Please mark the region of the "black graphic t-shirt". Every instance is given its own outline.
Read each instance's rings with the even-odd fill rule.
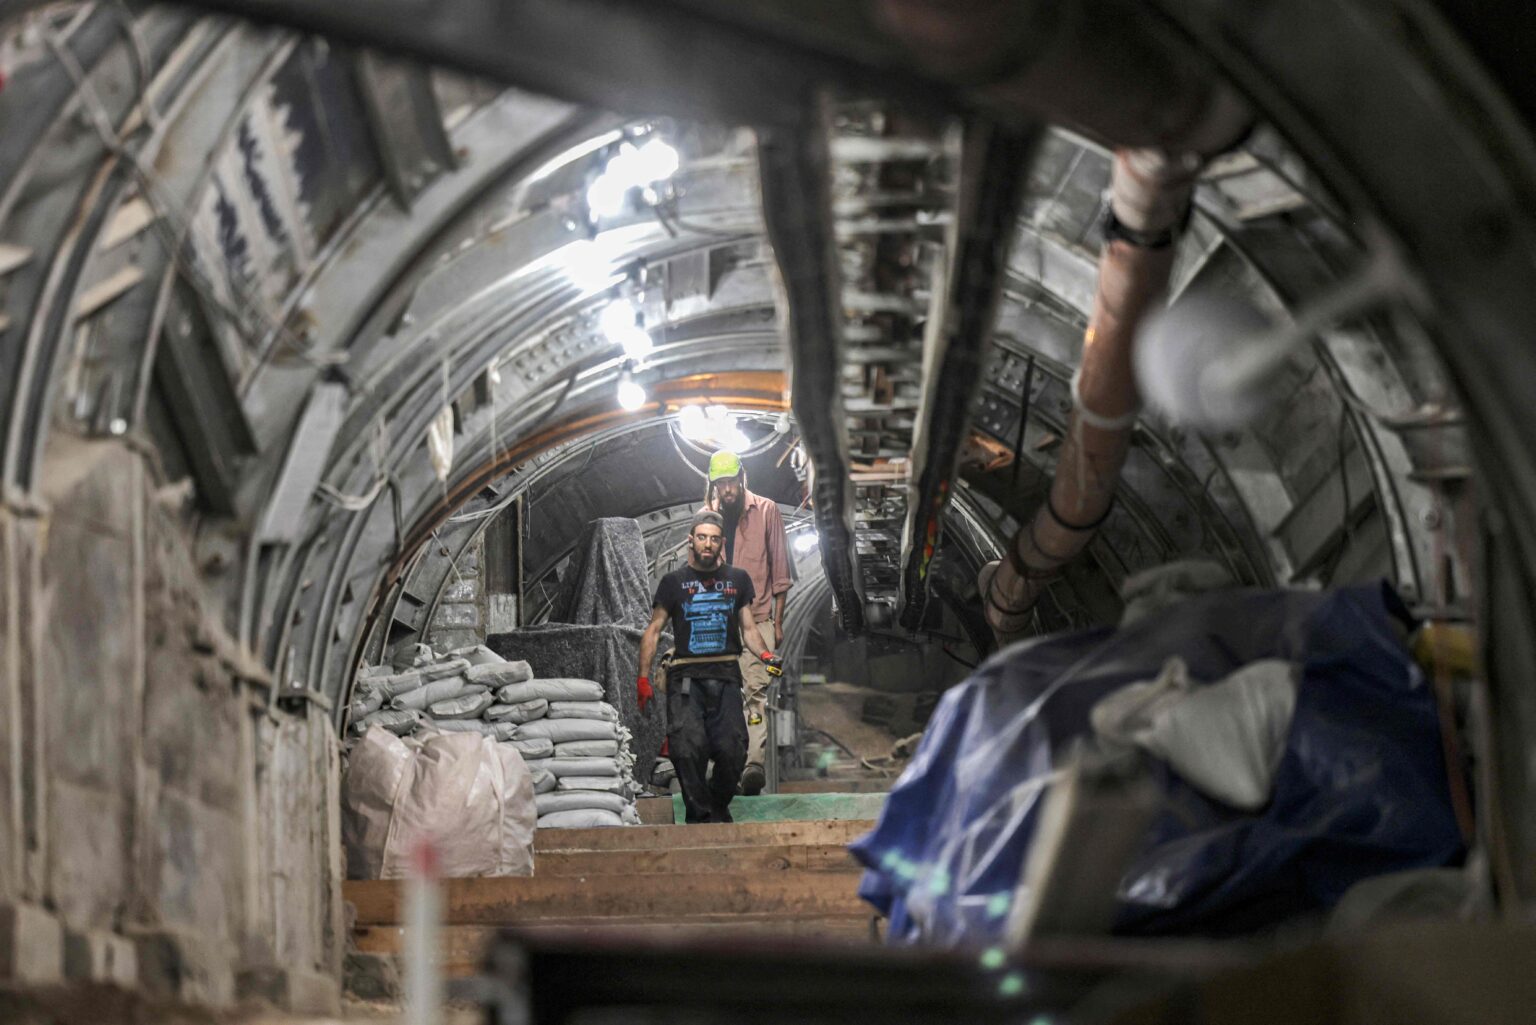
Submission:
[[[744,570],[726,566],[705,573],[685,566],[662,577],[653,599],[653,606],[665,609],[671,617],[676,659],[694,659],[720,655],[720,663],[680,666],[671,672],[678,677],[714,677],[739,680],[737,660],[742,650],[739,612],[753,603],[755,592],[750,577]]]

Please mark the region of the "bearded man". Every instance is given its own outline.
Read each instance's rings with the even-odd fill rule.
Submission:
[[[720,513],[725,528],[724,559],[727,564],[746,571],[753,584],[755,595],[751,610],[756,623],[771,622],[775,650],[782,645],[785,604],[792,583],[788,557],[786,532],[781,513],[775,501],[748,491],[745,469],[739,456],[725,449],[713,453],[709,465],[704,508]],[[752,650],[741,654],[739,666],[743,682],[743,696],[748,732],[748,757],[741,784],[743,794],[756,795],[766,783],[765,765],[767,730],[765,718],[767,691],[771,681],[769,669]]]
[[[654,694],[648,676],[662,630],[670,619],[676,651],[665,676],[669,753],[680,784],[688,823],[733,821],[729,809],[747,760],[747,732],[742,700],[742,680],[739,664],[745,639],[764,664],[776,671],[779,664],[765,644],[750,610],[756,593],[749,574],[724,563],[725,526],[719,513],[704,509],[696,514],[689,529],[687,566],[663,576],[654,594],[652,618],[641,638],[636,692],[642,714]]]

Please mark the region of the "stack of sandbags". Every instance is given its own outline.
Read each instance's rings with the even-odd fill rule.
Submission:
[[[461,649],[439,656],[423,645],[413,645],[408,651],[411,664],[370,667],[360,672],[351,707],[352,730],[359,737],[374,725],[405,737],[427,725],[445,732],[477,732],[502,742],[511,740],[511,726],[486,721],[483,713],[495,703],[493,692],[499,686],[532,679],[532,671],[526,662],[509,662],[484,647]],[[520,753],[537,755],[544,753],[541,745]]]
[[[602,685],[588,679],[537,679],[505,685],[496,692],[497,703],[486,712],[488,720],[517,722],[514,737],[526,743],[544,739],[552,746],[548,756],[526,758],[534,776],[540,827],[585,827],[639,822],[633,801],[638,789],[633,780],[634,759],[630,749],[630,732],[620,724],[617,711],[603,699]]]
[[[403,737],[424,730],[479,733],[516,748],[532,772],[541,827],[574,827],[638,823],[631,737],[613,706],[603,701],[603,687],[594,681],[578,679],[535,679],[527,661],[509,661],[481,646],[436,656],[421,644],[407,650],[408,664],[365,668],[359,675],[351,708],[352,731],[359,737],[375,725]]]

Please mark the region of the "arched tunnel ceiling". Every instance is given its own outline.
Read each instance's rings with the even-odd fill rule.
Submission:
[[[620,119],[517,91],[499,91],[330,48],[302,37],[153,8],[127,37],[115,13],[84,8],[49,30],[0,99],[9,126],[2,240],[28,256],[3,279],[12,325],[32,324],[30,346],[9,347],[18,397],[7,438],[7,480],[35,487],[44,432],[24,428],[49,417],[61,430],[110,433],[143,426],[198,484],[204,562],[242,568],[215,576],[233,630],[309,686],[338,695],[379,598],[429,530],[538,452],[596,431],[651,430],[654,413],[695,398],[760,409],[782,407],[785,386],[750,136],[736,130],[676,127],[684,225],[664,225],[646,210],[606,223],[598,241],[616,273],[596,279],[570,271],[587,233],[580,195]],[[1271,417],[1247,431],[1206,438],[1144,416],[1116,510],[1084,562],[1056,587],[1068,620],[1113,615],[1115,584],[1131,573],[1174,557],[1203,553],[1252,583],[1323,581],[1389,574],[1411,598],[1431,604],[1435,500],[1424,474],[1465,467],[1455,436],[1420,447],[1360,411],[1454,404],[1413,323],[1360,322],[1331,331],[1293,371]],[[994,545],[1037,503],[1054,464],[1093,291],[1109,158],[1099,146],[1057,131],[1035,157],[974,426],[966,500]],[[1307,168],[1267,130],[1208,172],[1174,272],[1174,292],[1197,286],[1240,292],[1278,316],[1352,270],[1360,257]],[[662,325],[642,379],[662,406],[623,416],[611,400],[621,361],[596,331],[595,316],[622,269],[637,268],[648,323]],[[423,439],[444,406],[456,409],[453,471],[439,483]],[[138,135],[134,161],[113,157],[94,126],[99,117]],[[19,98],[51,93],[74,118],[42,117]],[[140,99],[134,42],[156,70]],[[645,512],[687,497],[660,494],[630,503]],[[186,249],[168,261],[166,230]]]
[[[1528,383],[1536,379],[1536,164],[1531,133],[1428,3],[1297,0],[1261,6],[1154,0],[1117,19],[1092,0],[1058,26],[1094,26],[1094,37],[1041,36],[1080,58],[1085,87],[1054,92],[1012,52],[981,82],[873,13],[902,2],[810,7],[767,0],[704,11],[694,0],[537,0],[513,6],[465,1],[422,33],[408,0],[206,0],[336,35],[334,43],[176,8],[73,4],[0,6],[0,125],[0,475],[7,514],[42,518],[80,473],[79,441],[109,438],[143,456],[163,485],[184,481],[209,603],[296,693],[338,697],[387,603],[449,518],[515,493],[516,474],[604,432],[641,436],[682,403],[713,400],[743,411],[783,411],[787,385],[751,135],[734,127],[664,126],[683,152],[681,223],[661,224],[646,211],[605,223],[599,246],[617,266],[636,262],[658,350],[641,374],[652,403],[630,415],[613,402],[622,360],[595,332],[594,315],[615,280],[570,273],[585,233],[580,193],[624,117],[606,107],[793,129],[811,84],[880,93],[919,107],[1028,119],[1044,110],[1125,146],[1178,135],[1211,80],[1229,84],[1264,119],[1257,131],[1206,169],[1175,269],[1174,286],[1239,294],[1285,322],[1363,271],[1367,252],[1396,254],[1422,295],[1330,326],[1286,369],[1268,415],[1240,431],[1202,436],[1149,411],[1140,420],[1116,507],[1095,541],[1041,602],[1041,629],[1111,618],[1124,576],[1170,558],[1201,553],[1253,583],[1325,584],[1387,574],[1422,612],[1477,621],[1484,631],[1510,835],[1536,846],[1535,688],[1536,434]],[[1054,130],[1035,153],[941,557],[966,566],[992,556],[1038,504],[1055,465],[1093,291],[1107,159],[1084,135]],[[1103,89],[1104,53],[1173,57],[1158,88]],[[342,47],[344,39],[495,74],[526,91],[504,89]],[[455,455],[445,481],[434,472],[424,435],[451,408]],[[678,37],[694,41],[692,61],[649,60]],[[1022,17],[1047,5],[998,3]]]

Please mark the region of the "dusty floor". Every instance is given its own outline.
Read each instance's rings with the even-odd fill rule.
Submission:
[[[872,696],[890,696],[878,690],[841,683],[828,683],[801,687],[800,693],[800,710],[804,725],[830,734],[860,757],[867,760],[886,759],[891,753],[892,746],[902,738],[885,728],[861,721],[861,713],[865,699]],[[831,768],[840,774],[855,768],[844,755]],[[905,763],[875,762],[887,769],[887,773],[893,780]],[[868,769],[860,767],[859,771],[868,773]]]

